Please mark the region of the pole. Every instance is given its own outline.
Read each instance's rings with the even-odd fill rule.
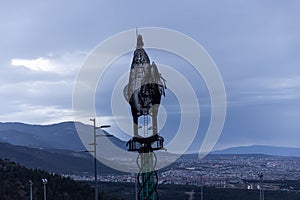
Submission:
[[[33,200],[32,190],[32,186],[33,184],[32,180],[29,180],[30,188],[30,200]]]
[[[201,173],[201,200],[203,200],[203,175]]]
[[[203,200],[203,186],[201,186],[201,200]]]
[[[44,200],[46,200],[46,184],[44,184]]]
[[[96,132],[97,129],[108,128],[111,126],[109,125],[103,125],[99,127],[96,127],[96,120],[97,119],[93,118],[89,120],[92,121],[93,121],[93,128],[94,142],[91,144],[89,144],[94,146],[93,151],[86,151],[89,152],[94,152],[94,175],[95,181],[94,179],[95,183],[95,200],[98,200],[98,188],[97,171],[97,151],[96,147],[97,143],[96,142],[96,138],[100,136],[110,137],[114,137],[111,135],[97,135]]]
[[[263,185],[263,178],[264,174],[261,172],[259,172],[258,177],[259,175],[260,183],[260,200],[264,200],[264,196]]]
[[[138,200],[138,196],[137,185],[138,180],[137,179],[138,176],[136,174],[135,178],[136,176],[135,181],[135,200]]]
[[[261,181],[260,182],[260,200],[262,200],[262,194]]]
[[[263,177],[262,179],[262,185],[261,183],[262,187],[261,189],[262,191],[262,200],[264,200],[264,190]]]
[[[94,151],[94,174],[95,190],[95,200],[98,200],[98,187],[97,172],[97,163],[96,154],[97,156],[96,151],[96,119],[94,118],[90,120],[93,121],[93,127],[94,131],[93,129],[94,137],[94,142],[93,144],[94,148],[93,153]]]
[[[44,188],[43,187],[44,191],[44,200],[48,199],[46,197],[46,185],[48,181],[46,178],[43,178],[42,181]]]

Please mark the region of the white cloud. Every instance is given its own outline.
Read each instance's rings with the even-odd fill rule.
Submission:
[[[39,105],[21,104],[16,104],[15,106],[15,110],[11,110],[10,112],[1,114],[0,117],[0,121],[4,122],[7,121],[11,121],[22,122],[32,124],[32,123],[39,124],[49,124],[56,123],[64,121],[72,121],[73,119],[73,113],[72,109],[63,108],[56,106],[43,106]]]
[[[75,71],[79,68],[82,61],[86,55],[86,53],[82,52],[75,52],[73,53],[66,53],[60,56],[56,57],[52,54],[54,53],[49,53],[47,57],[40,57],[32,59],[14,58],[11,61],[11,65],[14,66],[21,66],[33,71],[45,72],[49,72],[57,74],[64,75],[74,74]]]
[[[295,77],[290,77],[275,79],[269,80],[267,84],[270,88],[279,89],[300,89],[300,76],[293,76]]]
[[[0,121],[20,121],[30,123],[39,123],[44,124],[68,120],[73,120],[72,101],[72,90],[77,71],[80,67],[87,53],[75,51],[76,52],[68,53],[68,52],[59,54],[55,53],[50,53],[46,56],[42,56],[32,59],[23,59],[17,58],[11,59],[10,65],[3,69],[1,75],[2,75],[0,87],[0,104],[4,105],[0,112]]]
[[[11,64],[14,66],[22,66],[35,71],[56,72],[56,68],[54,64],[50,62],[50,60],[45,58],[39,57],[41,58],[33,59],[21,59],[15,58],[11,60]]]

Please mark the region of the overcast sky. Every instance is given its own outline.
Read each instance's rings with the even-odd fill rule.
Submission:
[[[36,124],[49,124],[73,119],[72,104],[72,94],[74,81],[82,63],[90,51],[101,42],[107,38],[122,31],[138,27],[162,27],[177,30],[193,38],[205,48],[217,65],[223,78],[227,95],[227,116],[223,132],[218,145],[220,147],[257,144],[300,147],[300,120],[300,15],[299,11],[300,1],[294,0],[285,1],[273,0],[256,0],[240,1],[236,0],[220,1],[108,1],[55,1],[13,1],[1,1],[0,10],[0,122],[15,121]]]

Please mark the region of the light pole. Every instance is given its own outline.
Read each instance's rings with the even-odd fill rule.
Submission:
[[[30,200],[33,200],[32,190],[32,186],[33,184],[32,180],[29,180],[30,192]]]
[[[201,181],[201,200],[203,200],[203,174],[200,175]]]
[[[138,177],[136,174],[135,179],[135,200],[138,200],[138,193],[137,189],[138,181]]]
[[[46,197],[46,185],[48,181],[46,178],[43,178],[42,180],[44,191],[44,200],[48,199]]]
[[[97,157],[96,159],[97,154],[96,145],[97,145],[96,141],[96,137],[103,136],[109,137],[112,135],[97,135],[96,132],[97,129],[108,128],[111,126],[109,125],[103,125],[99,127],[96,126],[96,120],[97,119],[93,118],[89,120],[92,121],[93,121],[93,130],[94,138],[94,142],[91,144],[89,144],[94,146],[93,151],[89,151],[92,152],[94,152],[94,170],[95,192],[95,200],[98,200],[98,188],[97,171]]]
[[[264,196],[263,183],[263,178],[264,174],[261,172],[258,173],[258,174],[260,181],[260,200],[264,200]]]

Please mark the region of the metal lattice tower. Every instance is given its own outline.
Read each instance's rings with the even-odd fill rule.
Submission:
[[[155,137],[152,136],[144,138],[132,138],[128,143],[128,151],[136,151],[139,153],[136,162],[139,169],[139,174],[138,172],[137,179],[139,188],[138,193],[138,200],[158,200],[158,194],[156,189],[158,182],[158,178],[157,173],[155,169],[156,167],[157,159],[154,151],[163,149],[163,141],[164,139],[160,136]]]

